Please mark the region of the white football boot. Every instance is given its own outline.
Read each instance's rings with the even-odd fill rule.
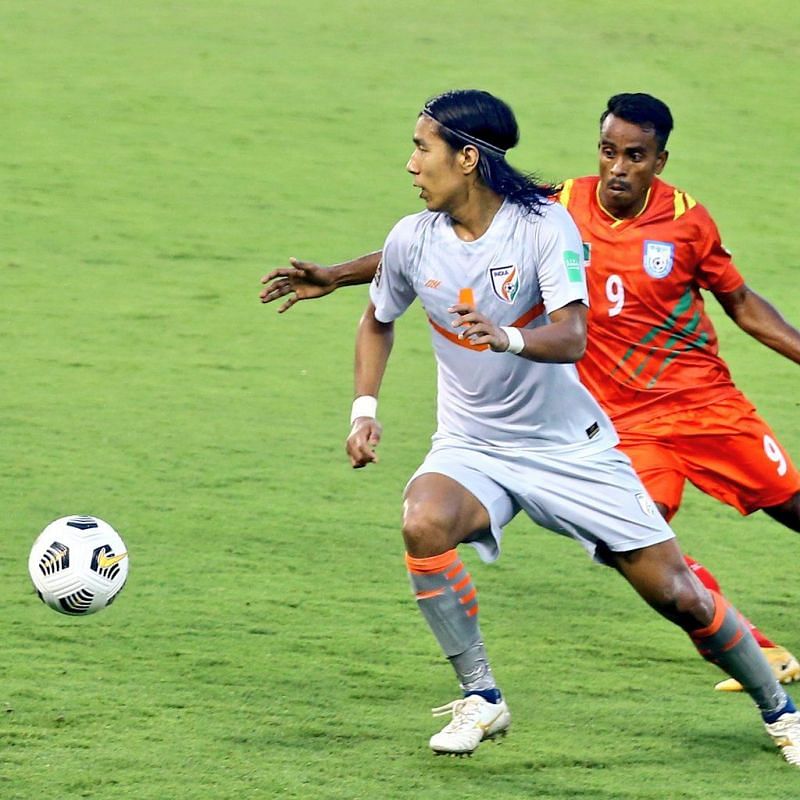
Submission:
[[[507,705],[503,699],[498,703],[490,703],[479,695],[471,695],[432,710],[433,716],[442,716],[452,713],[452,719],[441,731],[431,737],[429,744],[434,753],[438,755],[454,755],[459,756],[472,754],[483,740],[505,735],[510,725],[511,716]]]
[[[800,712],[786,712],[775,723],[765,723],[766,731],[780,749],[785,760],[794,766],[800,767]]]

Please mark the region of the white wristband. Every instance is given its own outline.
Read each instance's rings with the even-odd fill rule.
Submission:
[[[500,330],[504,331],[508,339],[508,346],[505,351],[514,354],[519,354],[524,348],[525,344],[523,336],[519,328],[510,326],[502,326]]]
[[[350,422],[353,423],[358,417],[366,417],[375,418],[377,409],[377,399],[372,396],[364,395],[355,398],[352,405]]]

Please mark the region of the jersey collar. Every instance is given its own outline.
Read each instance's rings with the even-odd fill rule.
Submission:
[[[600,197],[600,182],[598,181],[595,192],[596,197],[596,201],[601,211],[611,219],[610,227],[616,228],[624,223],[636,218],[644,213],[648,206],[653,187],[652,184],[648,189],[644,204],[640,210],[633,218],[618,218],[609,211],[602,203]]]

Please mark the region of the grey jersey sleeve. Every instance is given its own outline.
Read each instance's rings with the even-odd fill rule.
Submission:
[[[588,306],[588,297],[582,253],[583,246],[578,229],[566,210],[562,206],[554,204],[548,207],[536,231],[539,260],[538,273],[539,283],[545,308],[548,314],[578,299]]]
[[[410,277],[412,273],[411,257],[414,225],[410,224],[414,217],[401,219],[389,234],[385,242],[381,260],[369,289],[370,298],[375,307],[375,317],[381,322],[388,323],[401,316],[417,296]]]

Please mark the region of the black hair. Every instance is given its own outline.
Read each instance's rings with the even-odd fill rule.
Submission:
[[[508,104],[486,91],[469,89],[444,92],[429,100],[421,113],[438,123],[438,134],[456,151],[470,144],[479,150],[478,173],[482,181],[489,189],[521,206],[529,213],[540,214],[542,203],[556,193],[556,187],[540,182],[534,174],[521,172],[510,165],[505,158],[505,152],[519,142],[519,130],[515,116]]]
[[[600,118],[601,127],[606,118],[610,114],[645,129],[649,128],[654,130],[656,140],[660,151],[664,151],[668,139],[673,127],[673,118],[669,108],[664,102],[653,96],[645,93],[623,93],[612,96],[608,101],[607,106]]]

